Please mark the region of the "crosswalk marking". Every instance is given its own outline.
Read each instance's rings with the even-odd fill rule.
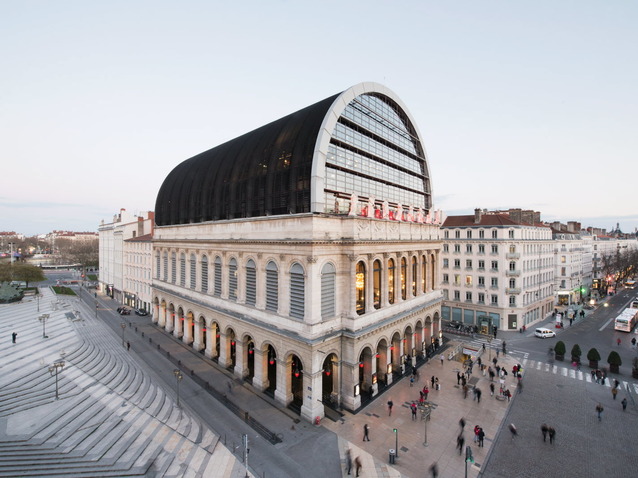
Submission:
[[[595,383],[595,376],[593,379],[590,372],[575,369],[569,366],[561,366],[542,361],[532,360],[525,357],[521,362],[522,370],[529,369],[561,376],[576,380],[583,381],[590,383]],[[619,380],[620,386],[623,390],[627,390],[637,395],[638,395],[638,383],[631,382],[624,380]],[[607,377],[604,384],[599,384],[609,389],[613,387],[613,378],[611,379]]]

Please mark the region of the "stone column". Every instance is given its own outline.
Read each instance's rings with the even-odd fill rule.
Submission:
[[[324,407],[321,394],[322,388],[322,370],[320,369],[311,373],[304,372],[303,377],[303,403],[301,409],[301,416],[310,422],[314,422],[315,417],[324,418]]]
[[[290,383],[291,363],[285,361],[278,358],[276,360],[277,372],[276,370],[277,382],[274,397],[277,402],[285,406],[292,400],[292,394],[289,383]]]
[[[234,375],[240,378],[244,379],[244,371],[247,370],[245,366],[247,359],[247,349],[244,343],[240,341],[236,340],[235,351],[236,362],[233,371]]]
[[[255,347],[254,352],[254,375],[252,380],[252,384],[258,391],[262,391],[266,389],[267,385],[266,381],[267,379],[267,351],[258,350]]]

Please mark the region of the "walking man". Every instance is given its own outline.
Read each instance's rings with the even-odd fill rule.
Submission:
[[[364,423],[363,432],[364,432],[363,437],[363,441],[370,441],[369,436],[369,427],[367,423],[365,425]]]
[[[348,475],[352,474],[351,473],[352,463],[351,450],[348,448],[346,451],[346,470]]]
[[[388,416],[391,416],[393,406],[393,402],[391,398],[387,403],[388,409]]]
[[[459,455],[461,455],[463,450],[464,444],[465,441],[463,436],[462,433],[458,435],[457,440],[457,447],[459,450]]]
[[[13,332],[12,335],[12,343],[14,344],[16,343],[17,335],[19,335],[15,332]]]
[[[130,351],[130,345],[131,347],[130,341],[127,341],[127,351]]]
[[[411,410],[412,420],[415,421],[417,420],[417,407],[416,402],[413,401],[410,406]]]
[[[600,422],[602,419],[602,413],[604,409],[601,403],[598,403],[598,404],[595,409],[597,413],[598,419]]]
[[[612,388],[611,392],[614,400],[616,400],[617,395],[618,391],[618,389],[616,388]]]
[[[444,364],[444,356],[442,353],[440,356],[441,366],[445,365]]]
[[[355,459],[355,465],[356,477],[359,477],[359,474],[361,470],[362,466],[361,458],[358,455]]]
[[[478,445],[479,447],[483,447],[484,445],[484,440],[485,434],[482,428],[479,428],[478,437]]]
[[[627,400],[625,396],[621,402],[623,411],[625,411],[627,406]]]
[[[545,443],[547,435],[548,431],[548,427],[547,424],[543,423],[541,426],[541,429],[543,437],[543,440]]]
[[[548,431],[550,442],[550,444],[553,444],[555,439],[555,435],[556,433],[554,428],[549,426]]]
[[[512,423],[510,423],[509,427],[510,433],[511,431],[512,439],[514,439],[517,435],[517,430],[514,424]]]

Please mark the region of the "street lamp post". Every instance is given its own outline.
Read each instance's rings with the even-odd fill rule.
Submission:
[[[125,346],[124,336],[124,332],[126,328],[126,324],[123,322],[121,323],[122,333],[122,345]]]
[[[179,409],[180,407],[180,389],[179,387],[181,379],[182,381],[183,376],[180,370],[178,369],[174,369],[173,373],[174,373],[176,379],[177,387],[177,405]]]
[[[426,447],[428,446],[427,439],[427,423],[430,419],[431,413],[431,409],[427,408],[424,413],[425,414],[424,423],[424,441],[423,446]]]
[[[63,370],[65,366],[65,361],[60,359],[52,364],[48,369],[51,375],[51,376],[55,376],[55,399],[57,400],[59,399],[58,376],[59,371]]]
[[[43,328],[42,337],[44,338],[48,338],[48,336],[46,336],[45,329],[46,320],[49,318],[49,314],[42,314],[37,318],[41,321]]]

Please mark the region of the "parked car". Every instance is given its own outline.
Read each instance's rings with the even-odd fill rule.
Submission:
[[[125,307],[118,307],[117,312],[121,315],[130,315],[130,309],[129,309]]]
[[[146,310],[142,309],[136,309],[135,312],[136,315],[141,316],[147,316],[148,314],[148,312]]]

